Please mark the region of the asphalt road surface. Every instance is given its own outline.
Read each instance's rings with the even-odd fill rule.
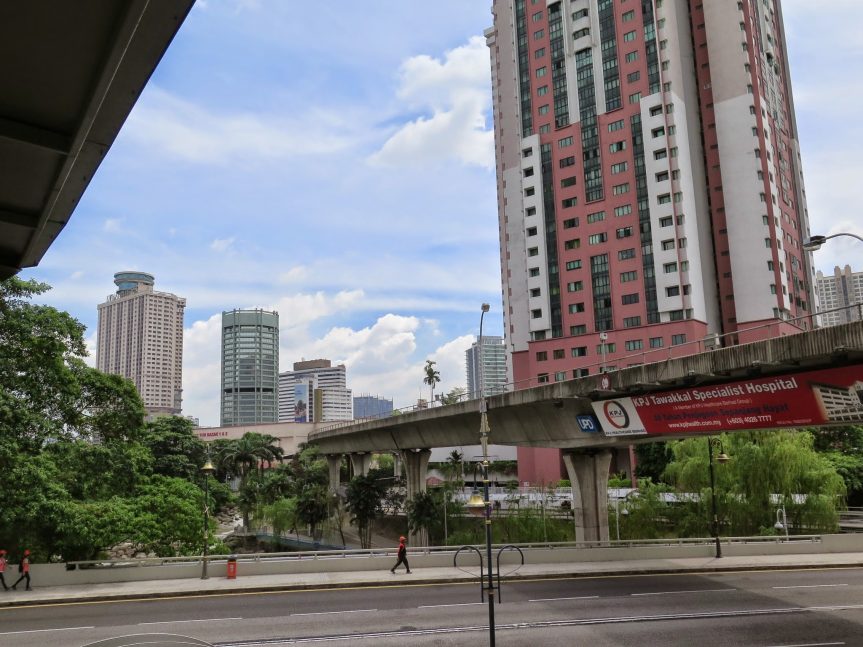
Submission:
[[[642,647],[673,645],[712,647],[748,645],[769,647],[863,645],[863,568],[606,577],[526,581],[503,584],[501,603],[495,606],[497,645],[543,647],[547,645],[633,646]],[[397,575],[391,585],[349,589],[166,598],[139,601],[88,603],[0,608],[0,647],[82,647],[93,641],[126,634],[171,633],[195,637],[221,647],[269,647],[326,643],[349,643],[353,647],[488,645],[488,605],[481,602],[479,584],[412,585],[409,575]]]

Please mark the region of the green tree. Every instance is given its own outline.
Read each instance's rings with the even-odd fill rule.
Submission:
[[[183,478],[193,482],[200,477],[200,470],[206,459],[206,444],[195,435],[192,421],[179,416],[161,416],[146,425],[142,440],[143,445],[152,453],[154,459],[153,472],[166,476]]]
[[[309,525],[311,535],[315,540],[319,540],[318,526],[329,517],[329,506],[327,492],[326,488],[320,485],[308,485],[299,492],[296,498],[297,512],[298,519],[303,523]]]
[[[843,505],[845,487],[842,479],[828,460],[814,451],[812,434],[801,431],[775,431],[725,434],[719,436],[724,450],[732,459],[724,465],[715,464],[717,509],[723,531],[736,535],[750,535],[772,532],[776,508],[781,504],[785,506],[791,526],[798,532],[831,532],[836,530],[838,522],[837,507]],[[674,459],[667,467],[666,476],[680,492],[699,493],[697,509],[700,516],[707,517],[710,498],[707,438],[692,438],[672,444]]]
[[[430,386],[431,397],[430,400],[430,406],[434,401],[434,392],[436,384],[440,382],[441,379],[439,371],[435,369],[436,362],[428,359],[424,368],[425,376],[423,382]]]
[[[426,545],[431,543],[432,536],[442,534],[437,531],[441,526],[443,515],[442,497],[431,491],[418,492],[412,499],[408,500],[406,507],[408,528],[410,532],[420,535],[421,541],[425,540]]]
[[[466,389],[463,387],[455,387],[446,394],[441,396],[441,403],[445,405],[455,404],[461,401],[464,397],[466,393]]]
[[[668,464],[673,458],[669,443],[664,441],[658,442],[644,443],[636,445],[635,449],[637,461],[636,470],[636,476],[639,478],[649,478],[654,484],[662,481],[663,475]]]
[[[842,427],[810,430],[813,435],[815,449],[825,457],[844,480],[847,492],[847,502],[849,506],[863,506],[863,426],[844,426]]]
[[[351,516],[350,522],[357,527],[362,548],[371,548],[371,530],[374,520],[380,516],[382,503],[386,490],[384,482],[378,479],[375,471],[370,471],[368,475],[356,475],[348,484],[346,489],[345,504],[347,509]]]

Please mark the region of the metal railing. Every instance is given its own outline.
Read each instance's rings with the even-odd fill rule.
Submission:
[[[726,347],[741,345],[740,339],[754,332],[776,330],[775,334],[764,335],[760,340],[808,332],[818,328],[813,320],[824,315],[836,312],[857,310],[857,320],[863,321],[863,303],[856,303],[793,318],[777,320],[729,333],[713,334],[705,338],[665,347],[646,349],[636,352],[578,366],[577,369],[602,369],[613,361],[625,368],[689,357],[704,352],[716,350]],[[606,371],[599,370],[590,375],[558,381],[540,381],[540,377],[532,377],[508,383],[492,389],[486,389],[485,397],[489,397],[526,388],[584,379]],[[393,410],[391,415],[395,415],[456,404],[479,399],[481,394],[477,392],[465,392],[457,397],[456,402],[439,403],[436,407],[432,401],[424,406],[412,405]],[[330,431],[350,426],[356,423],[381,420],[381,417],[367,417],[344,421],[338,421],[321,427],[319,431]],[[567,339],[588,338],[592,333],[566,338]],[[806,326],[797,325],[797,322],[809,322]],[[782,333],[783,327],[788,332]]]

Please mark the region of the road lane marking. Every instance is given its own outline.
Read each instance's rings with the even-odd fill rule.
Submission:
[[[427,605],[422,605],[416,608],[424,609],[422,608],[433,608],[452,607],[467,606],[482,605],[486,604],[482,602],[478,603],[474,602],[475,603],[455,603],[449,604]]]
[[[779,645],[769,646],[772,647],[822,647],[837,646],[846,645],[846,642],[830,642],[826,643],[811,643],[799,644]]]
[[[639,596],[654,596],[658,595],[681,594],[703,593],[710,592],[726,592],[735,591],[738,589],[730,588],[724,588],[722,589],[687,590],[656,592],[632,593],[629,595],[634,597]]]
[[[302,616],[315,616],[319,615],[342,614],[354,613],[373,612],[377,612],[377,609],[362,609],[358,610],[353,610],[333,611],[321,612],[299,613],[295,613],[289,614],[293,617]]]
[[[807,585],[783,586],[777,586],[771,587],[774,589],[786,589],[809,588],[815,588],[838,587],[848,586],[848,584],[829,584]],[[825,644],[831,644],[830,642]]]
[[[224,618],[217,618],[195,619],[164,621],[142,622],[138,623],[138,625],[149,625],[172,624],[185,623],[218,621],[225,620],[242,620],[242,617],[228,617]]]
[[[593,596],[564,597],[556,598],[528,599],[529,602],[540,602],[555,601],[576,600],[595,599],[599,598],[598,594]]]
[[[7,635],[26,634],[43,632],[66,631],[89,629],[94,629],[94,626],[80,626],[78,627],[73,627],[55,628],[49,629],[27,630],[7,632],[0,632],[0,635]]]

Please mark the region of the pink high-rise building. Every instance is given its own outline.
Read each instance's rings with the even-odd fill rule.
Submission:
[[[770,0],[493,0],[494,26],[485,33],[491,53],[503,292],[509,379],[522,388],[694,352],[693,343],[731,332],[721,343],[741,343],[807,329],[814,299],[810,257],[801,247],[809,231],[780,2]],[[561,475],[557,450],[519,449],[520,481],[552,481]],[[773,321],[770,329],[746,330]]]

